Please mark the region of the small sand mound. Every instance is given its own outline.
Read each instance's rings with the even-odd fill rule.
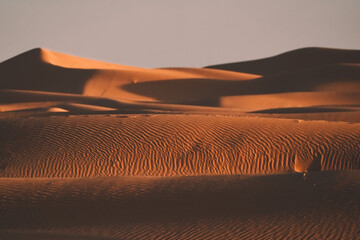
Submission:
[[[56,107],[50,107],[52,108],[48,108],[47,111],[48,112],[70,112],[67,110],[62,108]]]
[[[297,172],[304,172],[315,171],[319,171],[323,168],[321,167],[322,165],[321,161],[322,157],[321,154],[307,154],[307,152],[305,151],[298,154],[295,154],[294,166],[294,170]]]

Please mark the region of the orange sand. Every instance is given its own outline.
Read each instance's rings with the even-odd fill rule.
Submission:
[[[360,239],[360,203],[360,91],[360,50],[309,48],[293,51],[269,58],[245,62],[218,65],[205,68],[173,68],[147,69],[100,62],[40,49],[30,50],[0,64],[0,239],[267,239]]]

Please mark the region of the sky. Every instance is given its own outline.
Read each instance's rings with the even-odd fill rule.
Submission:
[[[354,0],[155,0],[0,0],[0,62],[33,48],[40,47],[63,53],[119,64],[153,68],[158,67],[200,67],[213,64],[249,60],[271,56],[287,51],[304,47],[326,47],[350,49],[360,49],[360,0]]]

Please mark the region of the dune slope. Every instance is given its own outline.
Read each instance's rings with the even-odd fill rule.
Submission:
[[[249,61],[222,64],[207,66],[207,68],[244,72],[265,75],[270,75],[281,72],[299,70],[310,67],[343,63],[360,63],[360,50],[347,50],[339,49],[319,48],[313,47],[311,48],[306,48],[298,49],[267,58]]]
[[[343,171],[341,172],[323,172],[309,173],[305,178],[300,174],[253,176],[205,176],[183,177],[128,177],[64,179],[24,179],[18,178],[0,179],[0,194],[2,198],[0,205],[0,214],[7,219],[1,223],[0,232],[1,239],[152,239],[324,239],[356,239],[359,233],[360,209],[358,202],[360,195],[360,176],[358,171]]]
[[[1,134],[0,139],[2,143],[0,161],[3,167],[1,175],[5,177],[81,177],[131,175],[160,176],[169,176],[211,174],[270,173],[316,170],[335,170],[360,169],[360,124],[311,122],[250,117],[191,115],[149,115],[81,117],[36,118],[0,121]]]

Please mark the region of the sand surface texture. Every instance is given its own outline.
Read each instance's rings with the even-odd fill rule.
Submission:
[[[209,66],[204,68],[170,68],[148,69],[101,62],[63,54],[44,49],[34,49],[0,63],[0,239],[227,239],[360,239],[360,51],[318,48],[305,48],[258,60]]]

